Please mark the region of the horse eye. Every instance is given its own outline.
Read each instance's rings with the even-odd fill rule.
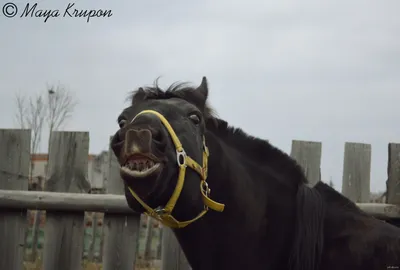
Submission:
[[[189,118],[194,124],[198,125],[200,123],[200,119],[198,115],[196,114],[191,114],[189,117]]]
[[[126,121],[127,120],[123,119],[119,121],[118,124],[120,128],[123,128],[125,126],[126,122]]]

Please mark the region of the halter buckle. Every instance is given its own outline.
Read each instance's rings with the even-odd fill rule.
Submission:
[[[186,159],[187,155],[185,151],[184,150],[184,149],[180,150],[176,150],[177,159],[177,163],[179,167],[186,166],[184,167],[188,166],[186,164]]]

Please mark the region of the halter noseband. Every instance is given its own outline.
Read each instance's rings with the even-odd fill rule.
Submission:
[[[179,171],[178,180],[174,191],[164,208],[159,208],[153,209],[149,206],[129,187],[128,188],[133,197],[143,206],[146,211],[146,214],[160,221],[164,225],[171,228],[182,228],[199,219],[206,214],[209,209],[210,208],[221,213],[224,209],[225,205],[214,201],[210,198],[210,189],[206,181],[208,169],[208,158],[209,154],[208,149],[205,143],[205,138],[203,135],[203,166],[201,166],[195,161],[187,155],[179,139],[166,118],[158,112],[153,110],[143,110],[135,116],[135,118],[130,122],[133,122],[139,115],[147,113],[156,115],[161,121],[167,130],[175,146]],[[185,180],[186,167],[189,167],[199,174],[201,179],[200,184],[200,189],[204,205],[204,210],[201,212],[193,219],[181,222],[175,219],[171,214],[181,193]]]

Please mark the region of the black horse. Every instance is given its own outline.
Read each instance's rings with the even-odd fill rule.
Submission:
[[[240,129],[229,126],[227,122],[216,117],[207,103],[208,91],[207,81],[204,76],[200,87],[191,87],[186,84],[173,84],[165,92],[157,86],[140,88],[132,94],[131,105],[118,116],[119,129],[112,139],[111,146],[119,161],[128,204],[135,211],[148,213],[172,228],[193,270],[229,269],[330,270],[365,270],[400,269],[400,229],[364,213],[352,202],[321,181],[313,188],[309,187],[301,167],[290,157],[264,140],[250,136]]]

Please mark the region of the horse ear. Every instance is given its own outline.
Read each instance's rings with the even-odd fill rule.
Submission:
[[[145,93],[144,89],[142,88],[144,87],[139,87],[137,91],[137,93],[141,94],[139,95],[144,95]]]
[[[133,91],[129,98],[130,98],[131,103],[133,106],[134,101],[137,100],[144,100],[144,99],[146,95],[146,94],[143,88],[141,87],[139,88],[135,91]]]
[[[207,79],[204,75],[203,77],[200,85],[196,90],[196,91],[200,96],[202,100],[203,105],[203,107],[206,102],[208,97],[208,84]]]

